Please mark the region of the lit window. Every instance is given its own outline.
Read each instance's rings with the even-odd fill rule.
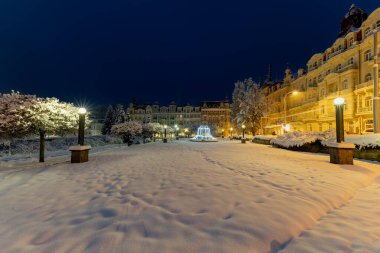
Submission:
[[[342,85],[342,89],[348,89],[348,81],[346,80],[345,79]]]
[[[372,97],[369,96],[365,98],[365,107],[370,108],[372,107]]]
[[[368,27],[365,31],[365,36],[366,38],[370,35],[371,31],[370,27],[369,29]]]
[[[370,61],[371,59],[371,54],[372,56],[371,50],[367,50],[365,53],[364,57],[365,61]]]
[[[352,38],[354,37],[350,38],[349,43],[350,48],[354,43],[354,38]]]

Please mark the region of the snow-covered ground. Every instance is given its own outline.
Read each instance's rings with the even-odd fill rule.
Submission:
[[[92,154],[88,163],[81,164],[59,163],[45,167],[7,168],[0,169],[0,248],[3,253],[29,252],[48,253],[89,252],[93,253],[116,252],[190,253],[195,252],[225,253],[280,252],[379,252],[380,238],[380,215],[378,207],[380,203],[379,164],[360,161],[356,161],[354,166],[347,165],[343,166],[330,164],[328,156],[324,155],[294,152],[251,143],[243,144],[237,141],[226,141],[215,143],[195,143],[181,141],[167,144],[155,143],[119,148]]]

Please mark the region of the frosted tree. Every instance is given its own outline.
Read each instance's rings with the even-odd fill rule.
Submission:
[[[242,103],[244,102],[245,94],[245,85],[243,82],[239,81],[238,81],[235,83],[235,87],[232,96],[231,116],[232,123],[235,128],[237,128],[239,124],[238,123],[239,115],[241,111]]]
[[[123,105],[119,104],[118,103],[115,107],[114,113],[114,117],[113,124],[117,124],[124,123],[126,120],[126,116]]]
[[[160,134],[161,135],[164,130],[164,129],[163,125],[162,125],[158,123],[150,123],[151,126],[152,124],[153,130],[153,141],[155,141],[156,134]]]
[[[7,140],[7,143],[9,143],[9,154],[11,153],[10,144],[13,138],[22,137],[29,135],[33,132],[32,118],[34,114],[33,111],[34,106],[38,103],[36,96],[32,95],[24,95],[13,91],[9,94],[0,94],[0,139]]]
[[[246,93],[245,91],[244,108],[245,118],[248,129],[249,128],[254,136],[261,127],[261,119],[264,114],[265,106],[264,97],[262,93],[259,85],[251,80],[247,84]]]
[[[233,94],[232,117],[233,122],[236,128],[240,128],[243,124],[247,126],[248,130],[255,134],[260,127],[261,121],[265,107],[264,98],[259,85],[250,78],[243,81],[239,81],[235,83],[235,88]]]
[[[79,117],[78,112],[78,108],[73,105],[73,104],[61,102],[56,98],[38,98],[38,103],[33,107],[32,111],[33,115],[31,119],[32,126],[35,132],[38,133],[40,140],[40,144],[39,161],[44,162],[45,145],[45,141],[46,135],[62,135],[71,133],[75,133],[78,127],[78,123]]]
[[[114,123],[114,110],[112,105],[109,105],[106,112],[104,123],[102,127],[102,133],[103,135],[107,135],[111,134],[111,129]]]
[[[154,125],[150,123],[147,123],[142,125],[142,131],[143,141],[145,144],[145,138],[151,138],[154,134]]]
[[[130,145],[133,138],[141,134],[142,132],[142,127],[140,123],[133,121],[129,121],[123,123],[117,124],[113,126],[112,125],[111,133],[121,137],[122,138],[124,143],[128,143],[128,145]]]

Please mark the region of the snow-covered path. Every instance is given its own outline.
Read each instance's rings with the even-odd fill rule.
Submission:
[[[43,168],[8,170],[0,171],[0,252],[58,252],[129,252],[133,253],[146,252],[184,252],[235,252],[298,252],[348,252],[363,249],[373,252],[379,249],[380,231],[378,180],[371,184],[380,171],[379,164],[356,161],[356,166],[339,166],[328,163],[328,156],[293,152],[250,143],[245,145],[236,142],[200,143],[182,142],[163,144],[156,143],[120,148],[92,155],[90,162],[83,164],[64,163]]]

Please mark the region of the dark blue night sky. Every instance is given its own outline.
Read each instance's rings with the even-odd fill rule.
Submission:
[[[132,97],[148,102],[158,101],[164,104],[173,100],[181,103],[223,99],[232,92],[234,81],[252,76],[257,81],[264,79],[269,63],[273,65],[275,77],[281,78],[288,61],[293,71],[305,65],[307,60],[315,53],[322,51],[333,43],[340,29],[340,21],[352,3],[346,0],[324,1],[278,1],[268,0],[259,2],[248,0],[189,1],[185,0],[137,0],[89,1],[69,0],[63,1],[41,0],[9,0],[0,2],[0,92],[8,92],[12,89],[41,96],[53,96],[74,102],[85,100],[92,104],[121,103],[127,104]],[[355,3],[369,13],[379,6],[378,1],[368,0]]]

